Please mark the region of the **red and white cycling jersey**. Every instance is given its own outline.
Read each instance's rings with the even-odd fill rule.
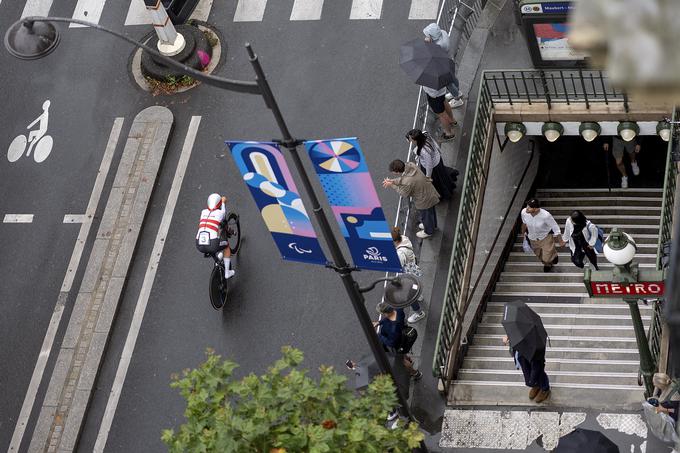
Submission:
[[[198,230],[196,237],[197,241],[202,235],[204,238],[207,232],[209,239],[214,239],[219,238],[220,228],[221,223],[223,222],[226,216],[226,211],[224,203],[221,203],[219,208],[213,210],[205,209],[202,210]]]

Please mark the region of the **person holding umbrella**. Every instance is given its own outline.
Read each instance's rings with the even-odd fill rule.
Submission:
[[[449,51],[449,36],[447,32],[441,29],[437,23],[429,23],[423,30],[426,42],[432,42],[436,44],[448,53]],[[464,103],[463,97],[459,88],[459,82],[455,75],[455,61],[450,71],[453,73],[453,80],[447,85],[447,89],[450,93],[445,96],[448,100],[450,95],[451,97],[449,104],[453,109],[462,106]]]
[[[507,334],[502,340],[505,345],[509,345],[516,364],[522,370],[526,385],[530,388],[528,397],[538,403],[545,401],[551,394],[549,379],[545,371],[545,361],[547,334],[539,315],[523,302],[505,304],[502,324]]]

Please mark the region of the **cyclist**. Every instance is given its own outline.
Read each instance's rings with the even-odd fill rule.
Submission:
[[[200,218],[199,228],[196,237],[196,245],[198,250],[205,254],[216,254],[223,250],[223,258],[225,270],[225,279],[230,279],[236,272],[230,268],[231,252],[228,242],[221,240],[221,230],[225,227],[226,211],[226,197],[214,193],[208,196],[207,204],[207,208],[202,210]]]

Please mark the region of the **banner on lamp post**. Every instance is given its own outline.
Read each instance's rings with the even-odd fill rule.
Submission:
[[[227,141],[226,143],[230,150],[237,167],[242,175],[279,250],[283,259],[325,265],[327,261],[297,190],[286,162],[277,144],[269,142],[237,141]]]
[[[401,272],[402,268],[378,197],[357,138],[343,138],[326,140],[308,141],[304,143],[332,210],[350,250],[355,265],[359,268],[372,270]]]

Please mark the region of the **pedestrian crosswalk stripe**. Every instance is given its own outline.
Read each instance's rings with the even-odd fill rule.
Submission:
[[[439,7],[439,0],[412,0],[409,14],[408,18],[411,20],[434,20],[437,18]]]
[[[78,19],[95,23],[99,23],[99,22],[106,0],[78,0],[73,16],[74,19]],[[85,27],[85,26],[78,24],[70,24],[70,27]]]
[[[135,25],[144,25],[151,24],[151,18],[150,14],[146,9],[145,4],[143,0],[132,0],[126,17],[124,25],[126,26]]]
[[[32,16],[48,16],[50,9],[52,5],[52,0],[27,0],[23,10],[21,18]]]
[[[324,0],[295,0],[290,18],[291,21],[314,20],[320,20]]]
[[[235,15],[233,20],[236,22],[241,22],[262,21],[267,1],[268,0],[238,0]]]
[[[32,223],[34,215],[32,214],[5,214],[3,221],[3,223]]]
[[[380,19],[383,0],[353,0],[350,15],[350,20],[363,19]]]

